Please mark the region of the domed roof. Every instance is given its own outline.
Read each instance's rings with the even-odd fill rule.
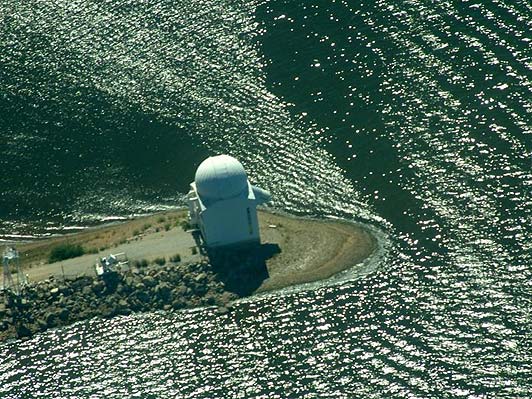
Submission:
[[[235,197],[247,189],[248,185],[246,173],[241,163],[236,159],[227,155],[217,155],[219,156],[209,157],[200,164],[196,172],[195,177],[196,190],[204,199],[215,200],[220,200]]]

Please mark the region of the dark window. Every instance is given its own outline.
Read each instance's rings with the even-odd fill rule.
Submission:
[[[252,235],[253,233],[253,227],[252,223],[251,216],[250,208],[248,206],[247,211],[247,218],[248,222],[249,234]]]

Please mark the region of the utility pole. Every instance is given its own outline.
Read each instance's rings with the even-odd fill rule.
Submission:
[[[19,258],[19,254],[17,250],[13,247],[6,247],[3,253],[2,259],[3,267],[3,287],[2,287],[4,291],[10,291],[18,296],[20,294],[21,284],[21,274]],[[16,265],[17,282],[15,285],[11,271],[11,267],[12,263]]]

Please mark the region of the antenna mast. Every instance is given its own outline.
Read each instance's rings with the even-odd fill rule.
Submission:
[[[20,294],[21,284],[21,274],[19,258],[19,254],[17,250],[13,247],[6,247],[3,253],[2,259],[3,267],[3,291],[10,291],[18,296]],[[16,283],[14,282],[13,277],[11,271],[11,265],[15,263],[16,269]]]

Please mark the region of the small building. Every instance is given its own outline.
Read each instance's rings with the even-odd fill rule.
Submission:
[[[187,196],[189,208],[191,225],[200,231],[204,245],[209,249],[235,245],[260,244],[260,235],[256,207],[270,200],[271,196],[269,192],[254,186],[249,183],[246,173],[241,163],[233,157],[225,155],[211,156],[200,164],[195,175],[195,181],[190,184],[191,189]]]

